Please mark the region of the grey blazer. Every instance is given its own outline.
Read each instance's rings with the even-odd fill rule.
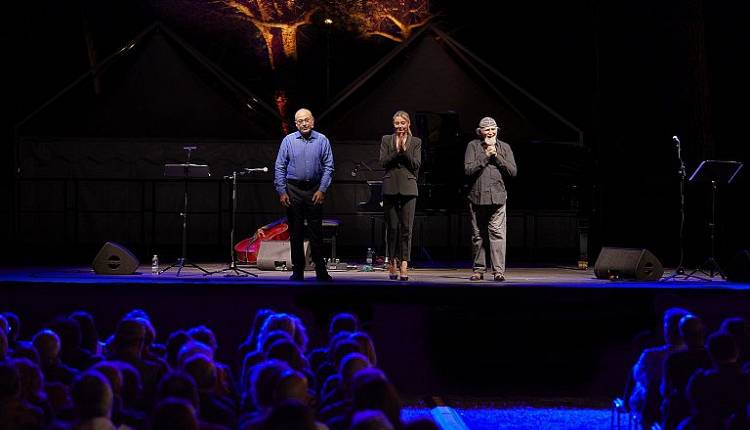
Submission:
[[[421,141],[418,137],[408,136],[407,139],[406,151],[402,153],[398,153],[395,148],[395,135],[387,135],[382,137],[381,143],[379,160],[381,165],[385,170],[383,180],[382,193],[385,195],[394,195],[398,194],[406,196],[418,196],[417,178],[421,162]]]
[[[504,178],[517,176],[517,168],[512,149],[507,143],[498,139],[496,144],[497,156],[487,157],[483,147],[483,141],[478,138],[469,142],[465,154],[464,168],[466,176],[470,179],[471,188],[468,197],[469,201],[476,205],[505,205],[507,198],[507,193]]]

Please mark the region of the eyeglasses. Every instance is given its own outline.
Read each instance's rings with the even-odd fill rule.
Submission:
[[[296,119],[295,122],[297,124],[302,125],[300,124],[312,123],[313,118],[307,117],[309,118]]]

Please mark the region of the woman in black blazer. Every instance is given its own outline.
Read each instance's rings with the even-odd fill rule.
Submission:
[[[411,234],[418,192],[417,181],[418,172],[421,162],[421,140],[411,135],[409,115],[403,111],[397,111],[393,117],[394,134],[382,136],[380,151],[380,162],[385,170],[382,187],[384,212],[388,235],[387,239],[388,253],[390,257],[389,275],[390,279],[408,280],[408,263],[410,259],[411,241]]]

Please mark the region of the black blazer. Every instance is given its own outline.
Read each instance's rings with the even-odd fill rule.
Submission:
[[[417,181],[418,171],[421,164],[421,139],[409,135],[407,139],[406,151],[402,153],[397,153],[395,149],[395,135],[387,135],[382,137],[379,160],[382,167],[386,169],[383,178],[382,194],[387,195],[393,195],[400,194],[406,196],[417,196],[418,192]]]

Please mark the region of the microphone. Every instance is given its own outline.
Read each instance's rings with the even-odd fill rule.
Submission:
[[[350,173],[352,177],[356,177],[358,173],[360,167],[360,163],[356,163],[354,167],[351,171]]]
[[[672,140],[677,144],[679,145],[681,143],[678,137],[675,135],[676,136],[672,136]]]
[[[244,170],[247,172],[268,172],[269,169],[266,167],[262,167],[260,168],[245,168]]]

